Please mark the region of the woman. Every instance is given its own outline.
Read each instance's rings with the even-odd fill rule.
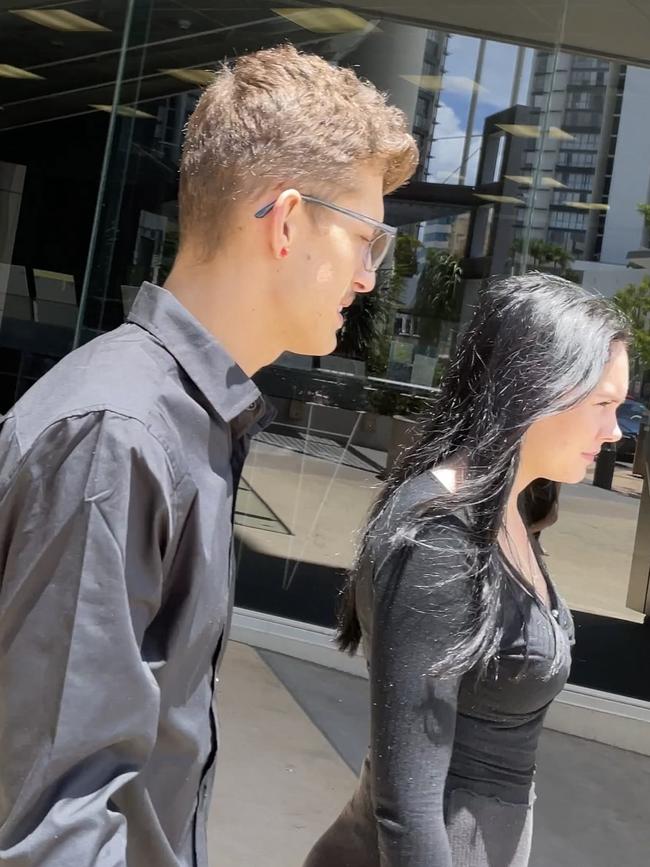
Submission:
[[[539,476],[563,483],[578,483],[603,443],[619,439],[615,408],[626,396],[628,373],[626,324],[606,302],[557,277],[534,274],[506,279],[485,292],[441,388],[439,399],[419,438],[396,465],[371,515],[343,605],[339,645],[352,653],[362,639],[369,663],[371,687],[371,746],[355,796],[311,852],[304,867],[522,867],[529,861],[536,748],[545,712],[566,681],[570,667],[571,616],[551,580],[519,510],[518,495]]]

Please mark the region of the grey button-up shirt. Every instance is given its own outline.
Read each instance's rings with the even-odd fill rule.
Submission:
[[[201,325],[167,291],[145,283],[125,324],[68,355],[36,384],[0,422],[0,863],[5,867],[200,867],[207,865],[205,821],[217,748],[217,727],[212,708],[215,673],[227,634],[233,601],[232,522],[235,494],[249,438],[268,417],[257,388]]]

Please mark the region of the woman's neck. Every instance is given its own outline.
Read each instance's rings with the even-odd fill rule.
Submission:
[[[519,507],[519,498],[523,492],[534,479],[521,463],[517,470],[513,484],[508,497],[504,517],[505,524],[511,527],[515,527],[524,524]]]
[[[522,530],[520,529],[526,525],[525,524],[520,511],[517,496],[513,496],[512,491],[507,502],[504,514],[504,526],[511,532],[516,529]]]

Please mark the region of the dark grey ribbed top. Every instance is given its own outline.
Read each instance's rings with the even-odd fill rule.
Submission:
[[[370,669],[372,709],[371,744],[368,766],[355,800],[358,822],[374,821],[377,831],[365,840],[377,839],[377,863],[385,867],[440,867],[451,863],[443,808],[450,791],[461,789],[508,804],[528,805],[534,775],[536,751],[546,709],[565,684],[569,671],[573,627],[570,612],[557,593],[545,569],[552,609],[544,604],[503,561],[499,565],[507,574],[501,599],[503,631],[497,663],[482,677],[476,669],[459,678],[433,678],[426,673],[434,659],[448,647],[468,618],[472,578],[450,580],[460,562],[469,555],[464,522],[454,517],[438,522],[396,567],[390,552],[389,537],[406,525],[407,513],[444,490],[438,481],[428,472],[404,484],[379,521],[371,550],[358,584],[357,602]]]

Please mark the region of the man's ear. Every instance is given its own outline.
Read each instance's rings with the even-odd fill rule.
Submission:
[[[294,189],[289,189],[284,191],[279,195],[269,216],[269,242],[274,257],[279,259],[289,256],[298,230],[297,221],[297,216],[304,205],[300,193]]]

